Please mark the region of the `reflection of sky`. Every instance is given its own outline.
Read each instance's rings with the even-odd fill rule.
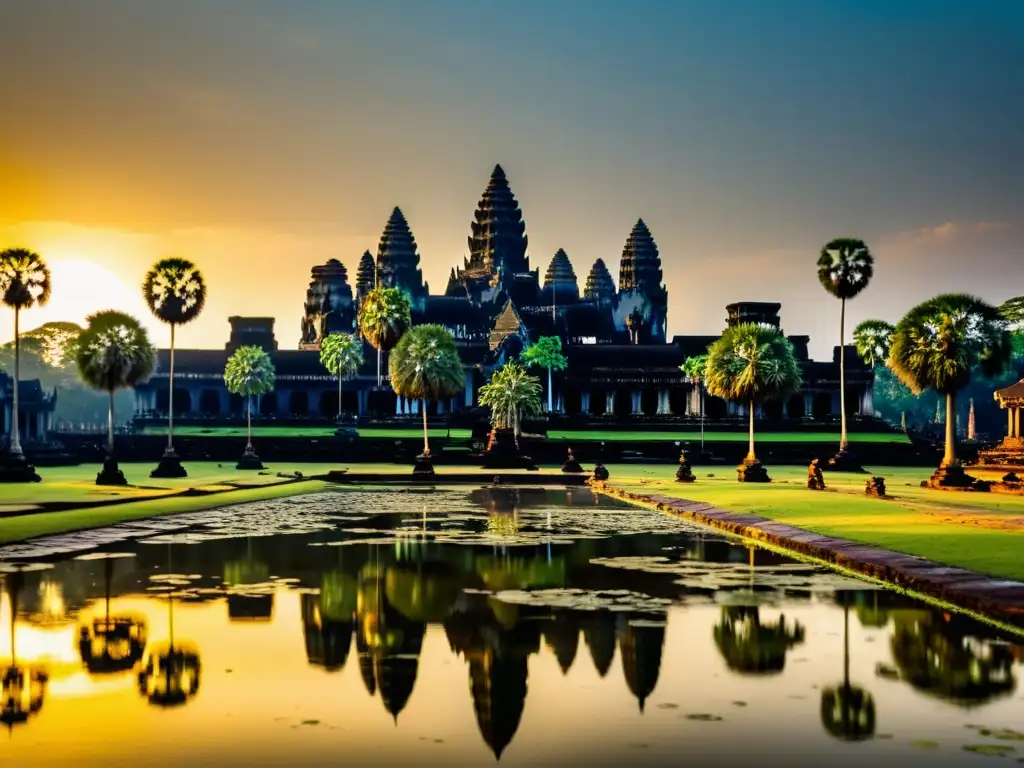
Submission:
[[[113,745],[135,765],[290,765],[335,763],[341,754],[349,764],[433,761],[452,764],[490,764],[493,760],[476,726],[466,661],[452,654],[442,627],[428,626],[412,697],[395,724],[378,698],[366,694],[354,651],[342,670],[330,674],[307,663],[298,591],[278,590],[273,618],[268,623],[229,623],[224,601],[174,605],[175,637],[198,646],[203,670],[202,688],[194,699],[173,711],[150,707],[135,689],[132,673],[89,678],[78,663],[73,625],[44,629],[19,621],[15,630],[20,658],[53,666],[45,708],[0,747],[0,753],[14,765],[50,765],[73,759],[84,766],[102,763]],[[675,762],[683,751],[691,764],[728,764],[768,754],[787,755],[787,765],[815,764],[825,753],[834,765],[860,765],[869,760],[911,760],[922,756],[909,745],[912,740],[933,740],[942,748],[926,753],[930,765],[963,764],[962,744],[979,742],[966,723],[1013,728],[1024,720],[1020,692],[968,711],[920,694],[904,683],[876,677],[876,664],[893,664],[888,642],[893,628],[864,629],[850,612],[850,680],[865,687],[875,698],[880,738],[862,744],[843,744],[829,737],[820,724],[820,688],[841,683],[843,666],[843,611],[830,601],[816,601],[761,607],[762,622],[774,622],[781,614],[806,626],[806,641],[789,652],[783,674],[758,678],[731,674],[715,646],[712,633],[722,614],[715,605],[699,604],[670,608],[659,678],[642,716],[624,680],[620,649],[606,678],[599,677],[582,642],[571,670],[564,676],[551,649],[542,642],[539,655],[530,655],[527,701],[518,730],[501,763],[532,764],[541,761],[606,764]],[[168,609],[164,601],[127,597],[112,600],[112,612],[145,614],[152,643],[167,639]],[[10,604],[5,594],[0,605],[0,657],[9,653]],[[722,722],[703,722],[686,718],[697,713],[722,716]]]

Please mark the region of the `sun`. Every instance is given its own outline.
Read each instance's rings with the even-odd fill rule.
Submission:
[[[131,314],[149,327],[150,314],[138,286],[129,284],[105,267],[95,262],[79,259],[53,260],[49,265],[51,275],[51,296],[46,306],[26,311],[23,321],[25,329],[36,327],[46,322],[65,321],[83,324],[87,316],[99,310],[113,309]]]

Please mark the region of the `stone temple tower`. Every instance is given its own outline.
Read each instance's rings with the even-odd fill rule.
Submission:
[[[325,265],[314,267],[311,272],[311,281],[307,290],[300,344],[301,349],[318,349],[323,338],[331,333],[350,333],[354,331],[356,309],[351,288],[348,283],[346,267],[336,259],[331,259]]]
[[[584,290],[584,298],[603,306],[612,306],[615,302],[617,293],[615,284],[603,260],[599,258],[594,263],[587,277]]]
[[[618,304],[615,315],[616,325],[620,330],[631,317],[638,343],[664,343],[666,339],[668,299],[667,289],[662,282],[663,276],[659,251],[648,227],[643,220],[639,218],[628,237],[620,259]]]
[[[381,286],[402,288],[408,295],[414,307],[421,307],[427,295],[427,291],[419,264],[420,258],[410,226],[400,208],[395,207],[386,225],[379,242],[376,265],[378,282]]]
[[[362,300],[375,286],[376,280],[376,266],[372,254],[367,250],[362,256],[358,265],[356,277],[356,301],[358,305]]]
[[[576,275],[566,253],[563,249],[559,249],[554,256],[548,267],[545,277],[543,289],[543,296],[546,303],[551,303],[552,297],[558,305],[563,305],[577,302],[579,298],[579,289]]]

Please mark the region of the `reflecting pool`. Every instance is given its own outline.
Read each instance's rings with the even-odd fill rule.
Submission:
[[[1020,688],[1022,640],[900,595],[725,538],[704,528],[580,490],[453,489],[430,492],[363,489],[267,501],[0,548],[0,671],[3,675],[0,760],[5,765],[252,766],[554,764],[633,765],[967,765],[1024,758],[1024,692]]]

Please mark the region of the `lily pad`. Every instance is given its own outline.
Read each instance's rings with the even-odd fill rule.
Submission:
[[[688,720],[703,722],[719,722],[723,720],[723,717],[717,715],[704,713],[692,713],[685,716]]]
[[[962,750],[988,756],[1004,756],[1011,752],[1016,752],[1014,747],[1006,745],[992,745],[983,744],[979,745],[964,745]]]

